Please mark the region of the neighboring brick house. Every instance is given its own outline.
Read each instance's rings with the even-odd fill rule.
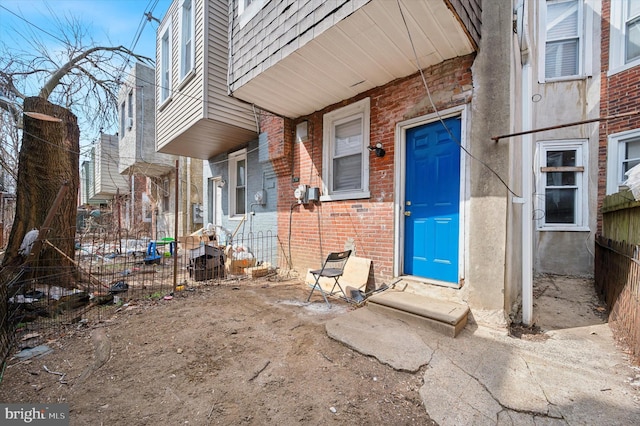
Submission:
[[[600,114],[604,117],[612,117],[640,111],[640,34],[638,30],[640,23],[640,3],[636,1],[622,0],[602,0],[602,34],[601,47],[602,51],[601,88],[601,103]],[[600,138],[599,167],[601,171],[598,177],[598,198],[601,203],[605,196],[618,192],[625,178],[624,173],[634,166],[640,163],[640,114],[633,114],[619,118],[602,121],[600,125]],[[598,229],[602,230],[602,223],[598,222]]]
[[[371,277],[375,285],[405,277],[415,293],[430,293],[434,284],[450,288],[455,298],[471,306],[476,321],[502,325],[513,319],[532,323],[532,278],[534,273],[567,273],[585,275],[593,274],[593,235],[596,225],[598,126],[563,126],[599,116],[600,34],[600,2],[588,0],[545,1],[417,0],[306,0],[175,0],[158,31],[158,150],[210,160],[205,167],[208,222],[226,226],[246,221],[254,193],[266,196],[266,203],[255,205],[254,225],[278,233],[286,260],[301,273],[318,266],[329,252],[349,248],[373,262]],[[557,125],[557,131],[527,133],[517,137],[494,137]]]

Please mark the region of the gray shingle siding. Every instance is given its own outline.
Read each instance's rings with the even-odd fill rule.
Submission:
[[[233,5],[230,9],[231,48],[230,55],[229,85],[232,91],[241,86],[325,31],[352,14],[372,0],[270,0],[263,7],[246,25],[241,28],[237,14],[238,0],[233,0]],[[459,17],[474,44],[479,46],[481,15],[481,0],[440,0],[445,2]]]
[[[260,12],[241,29],[237,17],[237,0],[234,0],[234,6],[230,11],[230,18],[232,35],[231,48],[231,68],[229,73],[231,88],[244,84],[260,72],[275,64],[279,60],[285,57],[325,30],[351,14],[351,13],[371,0],[273,0],[266,3]],[[268,52],[266,57],[262,52]]]

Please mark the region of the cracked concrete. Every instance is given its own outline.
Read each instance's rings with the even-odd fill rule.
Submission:
[[[440,425],[573,425],[596,424],[619,425],[640,424],[640,389],[631,385],[628,379],[636,375],[624,354],[617,348],[609,326],[601,320],[590,319],[584,305],[580,306],[579,322],[568,328],[568,313],[552,303],[566,304],[566,298],[548,290],[540,292],[540,297],[552,297],[553,301],[536,300],[538,304],[545,304],[546,311],[563,311],[561,320],[552,328],[553,318],[546,316],[545,338],[516,338],[508,336],[505,330],[496,330],[470,325],[455,339],[428,330],[410,326],[399,320],[362,308],[333,319],[325,325],[329,336],[396,369],[422,374],[424,379],[420,394],[427,413]]]

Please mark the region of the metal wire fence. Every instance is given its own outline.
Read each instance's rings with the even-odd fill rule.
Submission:
[[[635,364],[640,364],[640,245],[632,244],[622,241],[614,241],[597,234],[596,239],[595,266],[595,283],[597,291],[604,297],[609,313],[609,322],[612,327],[617,338],[628,346],[630,356]]]
[[[181,238],[177,241],[162,235],[152,239],[143,234],[122,233],[116,238],[113,233],[98,230],[79,234],[75,240],[75,256],[57,264],[34,263],[27,268],[17,270],[8,282],[0,286],[0,361],[3,365],[12,351],[39,344],[49,331],[90,318],[99,320],[110,311],[133,300],[170,298],[175,292],[192,290],[200,286],[215,285],[225,281],[259,277],[285,272],[287,263],[277,236],[269,232],[263,233],[239,234],[220,243],[216,238],[198,235]],[[61,241],[45,241],[44,250],[56,250]]]

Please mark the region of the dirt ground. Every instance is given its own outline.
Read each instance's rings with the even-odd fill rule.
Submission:
[[[256,281],[233,281],[207,285],[177,293],[171,300],[141,300],[100,312],[100,317],[68,326],[63,334],[53,336],[46,344],[54,350],[43,356],[25,361],[12,360],[6,369],[0,388],[0,402],[69,403],[71,425],[115,425],[304,424],[364,424],[425,425],[434,424],[422,405],[419,393],[423,374],[396,371],[372,358],[364,356],[329,338],[324,329],[324,322],[354,307],[339,301],[329,310],[316,292],[310,305],[305,302],[309,288],[299,281],[270,281],[264,278]]]

